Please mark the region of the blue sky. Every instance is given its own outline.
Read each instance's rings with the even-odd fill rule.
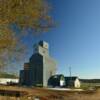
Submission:
[[[57,27],[53,28],[53,29],[46,33],[41,34],[43,35],[30,37],[24,41],[29,45],[29,53],[26,57],[26,60],[24,61],[28,61],[29,57],[31,56],[33,52],[33,47],[32,49],[33,44],[39,41],[39,40],[43,40],[47,41],[50,45],[50,53],[56,60],[58,65],[57,68],[58,68],[57,73],[61,73],[65,75],[69,75],[69,66],[71,66],[72,70],[72,75],[78,76],[81,78],[100,78],[100,0],[50,0],[50,2],[52,5],[53,9],[52,14],[54,18],[57,23]],[[21,69],[22,66],[17,70]]]

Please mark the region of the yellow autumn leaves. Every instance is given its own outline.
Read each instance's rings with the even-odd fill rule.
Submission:
[[[51,17],[48,14],[49,8],[48,4],[45,2],[43,1],[45,0],[0,0],[0,25],[7,24],[15,23],[17,25],[23,28],[30,27],[37,31],[38,29],[42,29],[43,31],[43,28],[49,28],[50,24],[51,24],[50,19],[51,21]]]
[[[51,16],[49,15],[50,7],[49,7],[47,2],[45,1],[47,0],[0,0],[0,52],[1,56],[0,57],[1,61],[3,61],[2,59],[2,55],[4,55],[7,50],[8,57],[10,55],[16,55],[16,57],[19,51],[21,52],[25,46],[23,45],[25,44],[20,43],[20,42],[19,38],[21,34],[22,37],[22,35],[20,32],[17,37],[17,34],[16,36],[12,28],[10,27],[9,26],[13,24],[20,28],[22,31],[27,28],[30,28],[34,30],[34,32],[37,32],[46,31],[50,28],[52,27],[53,22]],[[14,53],[17,52],[17,54]]]

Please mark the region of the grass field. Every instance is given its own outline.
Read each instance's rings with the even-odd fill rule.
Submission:
[[[0,89],[3,90],[1,89],[10,90],[8,89],[13,90],[23,91],[27,92],[27,94],[23,96],[19,97],[4,96],[0,96],[0,100],[35,100],[36,96],[37,97],[41,98],[38,100],[100,100],[100,89],[98,89],[95,91],[62,91],[54,90],[50,90],[43,88],[29,88],[15,87],[7,86],[3,86],[1,87],[0,85]]]

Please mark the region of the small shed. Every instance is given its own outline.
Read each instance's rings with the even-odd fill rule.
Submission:
[[[66,87],[75,88],[80,88],[81,83],[80,82],[79,78],[75,76],[71,76],[73,77],[65,77],[65,82],[66,86],[65,84]]]
[[[56,75],[54,75],[49,78],[48,82],[48,86],[53,87],[64,87],[65,85],[65,80],[64,75],[60,74]]]

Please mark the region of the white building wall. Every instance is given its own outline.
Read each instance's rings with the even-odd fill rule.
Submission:
[[[75,88],[80,88],[81,84],[78,78],[77,78],[74,83]]]
[[[64,86],[65,85],[65,81],[64,80],[60,80],[60,86]]]

